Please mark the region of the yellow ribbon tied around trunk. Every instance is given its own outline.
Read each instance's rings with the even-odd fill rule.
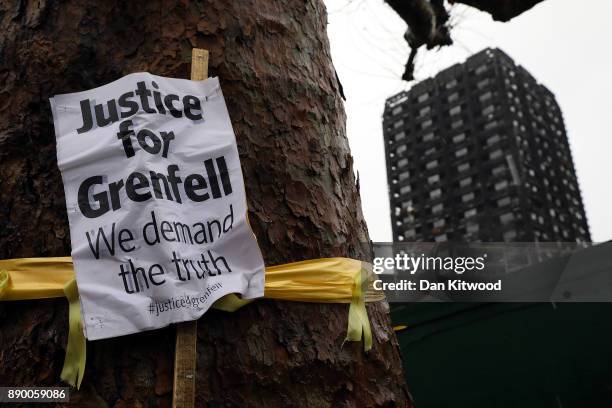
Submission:
[[[369,302],[383,300],[383,293],[372,290],[371,265],[357,260],[337,257],[339,258],[326,258],[290,263],[266,268],[264,298],[291,301],[330,303],[350,303],[346,341],[363,341],[365,351],[371,350],[373,344],[371,330],[365,304]],[[80,387],[85,368],[86,356],[86,340],[83,333],[80,305],[72,261],[71,257],[57,257],[53,258],[31,258],[0,260],[0,300],[21,300],[66,297],[69,303],[69,336],[61,379],[74,386]],[[234,293],[219,299],[212,308],[232,312],[252,301],[239,298]]]

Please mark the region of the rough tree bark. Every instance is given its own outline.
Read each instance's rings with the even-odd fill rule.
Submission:
[[[326,12],[321,0],[181,1],[82,1],[4,0],[0,2],[0,252],[2,258],[37,256],[62,256],[70,253],[69,233],[61,181],[56,164],[54,135],[48,96],[96,87],[132,72],[143,71],[188,79],[192,46],[211,50],[210,75],[220,77],[236,134],[249,198],[250,219],[268,265],[327,256],[368,257],[359,243],[368,240],[345,131],[345,116],[332,66],[326,31]],[[385,302],[367,306],[374,334],[374,350],[364,354],[361,343],[341,345],[346,331],[348,306],[260,301],[232,314],[211,311],[200,320],[198,338],[197,406],[343,406],[411,406],[404,382],[396,339],[391,329]],[[88,367],[81,390],[72,392],[71,406],[169,406],[171,397],[174,328],[88,344]],[[0,385],[58,385],[67,333],[67,308],[63,299],[45,301],[0,302]]]

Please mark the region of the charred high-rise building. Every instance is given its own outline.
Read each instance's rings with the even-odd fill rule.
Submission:
[[[589,231],[561,112],[553,94],[500,49],[486,49],[467,59],[465,63],[455,65],[395,96],[386,101],[383,123],[394,241],[590,241]]]

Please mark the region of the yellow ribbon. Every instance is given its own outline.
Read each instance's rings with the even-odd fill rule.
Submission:
[[[362,276],[366,276],[366,269],[361,269],[355,275],[353,283],[353,294],[349,310],[348,325],[346,341],[361,341],[362,337],[364,342],[364,350],[369,351],[372,347],[372,334],[364,299],[362,287],[365,282]]]
[[[81,382],[84,374],[86,359],[86,340],[84,335],[79,298],[76,280],[72,279],[63,288],[66,297],[69,303],[69,333],[63,369],[60,375],[61,379],[74,386],[80,388]]]
[[[64,297],[64,285],[74,278],[74,271],[71,257],[51,257],[47,258],[24,258],[18,259],[0,260],[0,270],[7,270],[9,278],[3,292],[0,296],[1,300],[25,300]]]
[[[371,284],[371,265],[347,258],[323,258],[274,266],[266,268],[264,298],[291,301],[335,303],[350,303],[346,341],[364,341],[364,349],[368,352],[372,347],[372,335],[365,303],[384,299],[384,294],[373,290]],[[29,258],[0,260],[0,300],[17,300],[65,297],[69,300],[69,335],[64,366],[60,377],[70,384],[79,387],[84,373],[86,357],[86,342],[83,332],[79,299],[71,257],[57,257],[53,258]],[[240,298],[235,294],[229,294],[217,301],[212,308],[232,312],[252,301]]]
[[[8,272],[5,270],[0,270],[0,299],[2,298],[6,288],[8,286],[9,278]]]
[[[365,305],[366,301],[382,300],[383,296],[379,293],[364,291],[363,286],[369,284],[370,268],[364,267],[361,261],[345,258],[322,258],[324,259],[309,260],[280,265],[266,268],[266,277],[264,298],[291,301],[330,303],[350,303],[349,309],[346,341],[364,341],[364,350],[369,351],[372,347],[372,335]],[[233,294],[229,294],[217,301],[213,307],[220,310],[232,312],[251,302],[253,300],[244,300]],[[371,295],[366,299],[365,292]]]

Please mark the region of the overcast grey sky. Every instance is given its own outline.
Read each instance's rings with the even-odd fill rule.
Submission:
[[[430,51],[417,60],[415,77],[424,79],[486,47],[498,47],[508,54],[555,94],[563,112],[571,148],[593,241],[597,242],[612,239],[612,113],[610,99],[612,95],[612,0],[591,0],[584,2],[569,0],[547,0],[507,23],[496,23],[486,14],[462,5],[454,6],[450,19],[456,27],[452,33],[456,44],[438,51]],[[356,167],[360,177],[363,209],[373,241],[391,241],[391,231],[381,118],[386,98],[412,85],[400,80],[409,51],[402,37],[407,25],[381,0],[326,0],[329,16],[328,30],[334,63],[346,95],[347,131]]]

